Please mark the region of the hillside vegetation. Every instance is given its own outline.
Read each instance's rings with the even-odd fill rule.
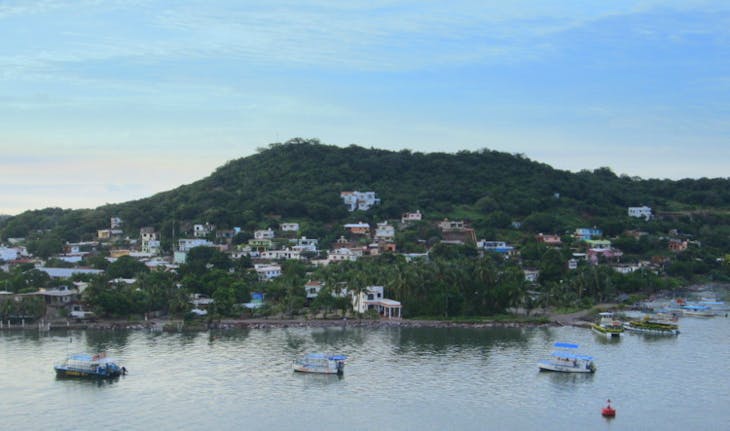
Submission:
[[[101,316],[136,316],[151,312],[181,316],[191,310],[190,295],[205,295],[215,299],[209,316],[240,316],[244,311],[237,305],[249,301],[253,292],[264,293],[267,305],[256,313],[281,314],[348,312],[348,300],[336,294],[344,288],[360,292],[372,285],[384,286],[386,296],[404,303],[403,317],[461,318],[548,307],[587,307],[623,296],[639,297],[700,282],[730,282],[730,179],[664,180],[617,177],[609,168],[570,173],[515,155],[486,150],[445,153],[396,152],[351,146],[346,149],[298,139],[282,144],[273,144],[252,156],[228,162],[205,179],[144,199],[87,210],[64,210],[56,208],[25,212],[0,223],[0,239],[25,237],[28,251],[50,266],[74,265],[56,257],[66,243],[96,239],[97,230],[110,228],[110,217],[120,217],[127,238],[104,242],[79,264],[104,270],[103,276],[73,276],[91,283],[82,300]],[[319,239],[319,250],[300,260],[281,261],[282,275],[270,281],[258,280],[249,255],[236,259],[215,247],[195,247],[188,253],[186,262],[171,272],[154,271],[130,256],[107,260],[112,250],[135,248],[140,227],[152,227],[161,234],[164,253],[171,254],[173,233],[179,238],[192,236],[192,224],[211,223],[219,230],[241,227],[241,231],[224,250],[249,241],[255,229],[277,229],[282,222],[299,222],[299,235]],[[355,247],[366,248],[372,239],[346,233],[343,223],[361,221],[373,224],[387,220],[396,226],[395,243],[398,253],[428,253],[428,258],[409,261],[404,255],[388,253],[317,267],[308,259],[325,257],[332,244],[342,236],[357,243]],[[467,222],[479,239],[508,242],[517,252],[510,256],[478,250],[473,243],[454,245],[436,225],[445,218]],[[28,262],[0,274],[0,290],[23,293],[59,284]],[[596,226],[620,254],[591,261],[585,257],[589,246],[572,235],[575,229]],[[340,191],[374,191],[382,201],[367,211],[348,212],[340,196]],[[5,301],[0,313],[2,317],[31,314],[40,304]],[[649,205],[656,216],[649,220],[628,217],[627,206]],[[303,288],[308,280],[322,280],[325,289],[310,304]],[[399,224],[401,214],[420,210],[425,220],[405,226]],[[538,233],[562,235],[562,243],[550,247],[535,240]],[[136,278],[131,286],[115,281],[120,278]],[[208,239],[221,243],[230,241],[210,233]],[[669,244],[682,243],[683,250],[670,250]],[[630,272],[621,272],[623,263],[633,264]],[[528,273],[540,273],[537,279],[527,280]],[[282,238],[277,245],[286,247],[289,238]]]
[[[266,227],[281,220],[300,221],[309,237],[326,236],[332,226],[350,220],[377,221],[400,218],[401,213],[418,209],[430,220],[448,218],[470,220],[479,237],[494,235],[494,229],[508,228],[512,221],[521,221],[524,230],[531,232],[559,233],[580,226],[600,226],[607,235],[617,235],[626,227],[625,218],[627,206],[648,205],[658,212],[671,212],[674,219],[700,220],[709,225],[727,225],[730,202],[730,179],[688,179],[679,181],[618,177],[608,168],[572,173],[555,169],[520,156],[488,150],[441,153],[397,152],[352,146],[345,148],[321,144],[315,140],[294,139],[283,144],[274,144],[252,156],[230,161],[206,178],[148,198],[86,210],[65,210],[54,208],[26,212],[2,221],[0,238],[31,237],[38,231],[49,232],[60,240],[73,242],[93,239],[97,230],[108,227],[110,216],[122,217],[127,234],[148,225],[162,232],[171,232],[175,220],[177,232],[184,232],[193,223],[211,223],[222,229],[238,226],[246,230]],[[348,190],[375,191],[383,203],[366,213],[347,213],[338,193]],[[164,246],[169,249],[170,235],[163,235]]]

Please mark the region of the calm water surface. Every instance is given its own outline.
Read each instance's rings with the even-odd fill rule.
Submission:
[[[185,334],[80,331],[40,333],[34,332],[0,332],[0,390],[0,430],[64,430],[420,430],[730,430],[730,318],[682,319],[678,338],[627,334],[616,343],[603,339],[584,328],[466,329],[397,328],[309,328],[235,331]],[[129,375],[112,382],[57,380],[51,367],[68,353],[106,350],[130,370]],[[595,356],[598,370],[594,375],[539,373],[536,364],[557,340],[580,343],[582,352]],[[343,377],[293,374],[290,360],[307,351],[339,352],[351,356]],[[617,418],[608,421],[599,414],[608,397],[617,409]]]

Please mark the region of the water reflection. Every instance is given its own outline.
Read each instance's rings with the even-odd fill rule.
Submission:
[[[593,332],[594,337],[597,343],[603,345],[609,345],[616,344],[620,343],[622,339],[625,336],[609,337],[608,337],[604,335]]]
[[[70,377],[66,376],[60,376],[56,375],[55,380],[58,382],[63,382],[62,384],[71,386],[82,387],[103,387],[112,385],[117,383],[124,378],[123,377],[119,377],[103,379]]]
[[[130,331],[124,330],[119,331],[85,331],[86,343],[88,347],[86,350],[93,353],[97,352],[116,351],[124,351],[129,342]]]
[[[344,374],[340,375],[334,374],[322,374],[304,373],[296,372],[292,371],[293,376],[298,381],[306,385],[311,386],[325,386],[333,384],[338,383],[344,379]]]
[[[456,349],[478,349],[486,352],[495,348],[509,348],[517,346],[526,346],[530,338],[519,328],[437,328],[426,331],[420,328],[399,328],[400,336],[399,351],[402,353],[425,350],[437,353],[443,353]]]
[[[333,327],[328,327],[326,328],[315,328],[310,331],[312,340],[318,344],[332,345],[355,344],[360,345],[364,343],[366,339],[366,332],[361,328]]]

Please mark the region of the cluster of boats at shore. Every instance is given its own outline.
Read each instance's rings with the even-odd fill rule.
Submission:
[[[726,315],[728,310],[723,302],[713,301],[712,306],[708,303],[692,304],[682,301],[678,301],[674,305],[657,309],[656,312],[622,322],[611,312],[600,312],[598,321],[590,324],[591,330],[601,336],[612,338],[620,337],[626,332],[631,332],[643,334],[675,336],[680,334],[678,322],[679,316],[712,317],[722,313]],[[579,346],[572,343],[558,342],[553,345],[557,350],[553,351],[550,358],[538,361],[538,368],[542,371],[552,371],[574,373],[594,373],[597,369],[594,358],[588,355],[575,353]]]

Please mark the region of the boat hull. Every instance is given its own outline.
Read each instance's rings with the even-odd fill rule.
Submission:
[[[328,368],[314,367],[303,366],[293,365],[293,371],[301,373],[322,374],[342,374],[343,370],[332,369]]]
[[[656,335],[678,335],[680,332],[678,328],[674,325],[664,327],[660,326],[648,326],[642,323],[638,324],[631,322],[628,323],[624,324],[624,330],[631,332],[640,333]]]
[[[542,371],[560,372],[567,373],[594,373],[596,369],[595,365],[589,364],[588,365],[584,364],[572,365],[557,363],[550,361],[538,361],[538,368]]]
[[[591,329],[597,334],[610,338],[620,337],[624,331],[624,327],[608,327],[602,326],[598,324],[592,324]]]
[[[56,367],[55,369],[57,377],[66,378],[79,378],[102,379],[116,378],[122,375],[122,371],[98,372],[94,372],[82,370],[75,369],[71,369],[60,367]]]

